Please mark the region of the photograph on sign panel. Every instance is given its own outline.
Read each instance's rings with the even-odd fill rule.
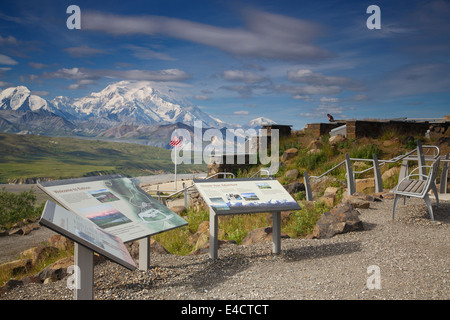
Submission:
[[[108,202],[115,201],[119,201],[120,199],[106,189],[102,189],[100,190],[92,191],[88,191],[89,195],[90,194],[99,201],[103,203]]]
[[[99,227],[104,229],[128,223],[132,221],[119,211],[110,205],[108,204],[98,206],[94,207],[89,207],[77,210],[78,212],[93,222]]]

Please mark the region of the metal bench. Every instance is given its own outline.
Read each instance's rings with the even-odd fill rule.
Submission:
[[[422,198],[426,203],[432,221],[434,221],[433,211],[428,193],[432,189],[437,201],[437,206],[439,206],[439,200],[435,181],[439,170],[440,158],[437,158],[431,166],[420,166],[415,169],[407,176],[401,180],[400,180],[398,184],[391,192],[395,194],[392,219],[394,219],[398,200],[402,196],[404,197],[404,201],[406,201],[406,197],[411,197]],[[417,169],[421,172],[426,172],[426,168],[430,168],[428,175],[421,173],[414,173]],[[414,177],[419,177],[419,179],[411,179]]]

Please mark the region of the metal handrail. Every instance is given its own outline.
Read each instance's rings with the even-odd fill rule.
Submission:
[[[270,177],[270,170],[261,168],[261,169],[257,171],[257,172],[250,176],[250,178],[252,178],[258,174],[264,171],[268,174],[266,175]]]
[[[192,185],[189,186],[179,190],[167,196],[159,196],[159,198],[165,198],[165,201],[172,201],[174,200],[181,195],[181,193],[188,190],[189,189],[194,187],[193,183]],[[235,176],[233,173],[229,172],[221,172],[214,174],[205,178],[205,180],[207,180],[219,175],[232,175],[233,178],[235,178]],[[177,195],[177,196],[171,199],[170,198],[175,195]]]

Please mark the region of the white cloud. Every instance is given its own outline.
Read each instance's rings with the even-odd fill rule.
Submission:
[[[84,57],[88,57],[96,55],[108,53],[106,51],[99,49],[92,48],[85,45],[83,45],[83,46],[67,48],[63,50],[73,57],[82,58]]]
[[[241,110],[242,111],[237,111],[233,112],[233,115],[248,115],[249,113],[249,111]]]
[[[97,80],[104,77],[109,78],[116,78],[122,80],[151,81],[159,82],[182,81],[190,78],[190,75],[183,71],[178,69],[154,70],[138,70],[134,69],[130,70],[93,70],[85,68],[62,68],[54,72],[44,72],[40,77],[44,79],[59,79],[76,80],[76,83],[70,85],[68,89],[79,89],[89,84],[95,84]],[[30,80],[38,78],[36,75],[30,75]]]
[[[322,74],[318,73],[314,73],[309,70],[301,69],[296,71],[288,71],[287,75],[287,79],[294,82],[299,83],[304,83],[312,85],[327,86],[331,86],[336,85],[340,86],[347,85],[354,81],[346,77],[330,76],[326,76]]]
[[[249,83],[257,83],[265,81],[267,79],[264,77],[259,75],[252,72],[240,70],[227,70],[222,73],[222,78],[228,81],[235,81]]]
[[[144,34],[152,36],[157,35],[163,35],[213,47],[234,54],[274,59],[318,61],[331,56],[330,52],[315,45],[313,41],[323,33],[320,25],[308,21],[255,10],[244,10],[243,15],[246,25],[242,28],[226,28],[179,19],[159,16],[131,16],[108,14],[97,12],[83,12],[83,30],[99,31],[115,35]]]
[[[0,55],[0,64],[3,65],[14,65],[18,64],[18,62],[8,56],[1,54]]]

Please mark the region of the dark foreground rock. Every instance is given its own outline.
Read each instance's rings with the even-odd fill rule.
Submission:
[[[362,221],[359,218],[359,212],[353,208],[350,203],[341,203],[329,211],[324,213],[317,222],[313,232],[313,238],[330,238],[337,234],[345,233],[352,231],[360,231],[364,229]]]

